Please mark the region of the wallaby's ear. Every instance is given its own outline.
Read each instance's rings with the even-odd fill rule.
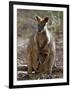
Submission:
[[[38,22],[41,21],[41,17],[37,16],[35,16],[35,18]]]
[[[47,23],[48,21],[48,17],[45,17],[43,20],[44,23]]]

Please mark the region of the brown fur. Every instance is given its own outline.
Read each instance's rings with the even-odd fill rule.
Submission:
[[[36,32],[35,35],[34,33],[30,39],[27,49],[27,54],[28,52],[27,57],[28,71],[28,73],[32,74],[30,73],[32,73],[32,69],[34,69],[35,72],[44,73],[51,74],[52,72],[52,68],[54,63],[55,57],[55,47],[53,38],[51,35],[51,40],[49,44],[48,43],[48,39],[46,35],[46,33],[44,30],[41,32]],[[40,23],[46,23],[48,21],[47,18],[42,19],[38,17],[35,18],[37,18],[37,22]]]

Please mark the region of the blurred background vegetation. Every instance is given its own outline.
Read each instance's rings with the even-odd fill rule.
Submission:
[[[43,18],[44,17],[48,16],[49,18],[48,25],[48,29],[51,30],[53,31],[51,32],[55,32],[55,33],[59,31],[57,30],[60,30],[63,26],[63,11],[49,11],[35,10],[28,10],[18,9],[17,12],[17,24],[18,36],[24,35],[22,36],[26,37],[26,35],[31,34],[31,32],[35,32],[37,28],[35,17],[37,15]],[[28,34],[25,33],[30,32]]]
[[[35,33],[37,29],[37,23],[35,19],[36,14],[37,15],[43,18],[44,17],[48,16],[49,17],[48,24],[48,28],[53,34],[55,39],[56,47],[56,58],[55,62],[57,66],[59,66],[63,68],[63,11],[54,11],[46,10],[48,11],[43,10],[45,11],[41,10],[31,10],[21,9],[17,9],[17,69],[18,67],[17,72],[17,79],[20,80],[25,80],[29,79],[26,74],[25,76],[25,74],[24,72],[25,72],[22,66],[25,65],[26,65],[26,59],[27,55],[26,50],[28,44],[28,40],[29,40],[31,35],[33,34],[31,33]],[[55,73],[54,72],[52,76],[54,77],[52,78],[62,78],[63,76],[63,72],[59,70],[59,71]],[[34,76],[30,79],[38,79],[38,77],[40,80],[40,76],[39,78],[38,75],[36,77],[33,75]]]

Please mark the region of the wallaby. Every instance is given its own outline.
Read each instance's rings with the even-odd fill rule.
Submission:
[[[35,73],[38,72],[42,74],[45,74],[50,75],[52,72],[53,65],[55,60],[55,43],[52,35],[50,31],[47,29],[48,17],[42,18],[38,16],[36,16],[37,26],[37,32],[31,36],[30,41],[29,39],[29,43],[27,49],[27,59],[28,69],[28,73],[31,74],[32,73],[32,69],[34,69]]]

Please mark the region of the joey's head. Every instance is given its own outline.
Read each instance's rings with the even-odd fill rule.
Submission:
[[[38,32],[42,32],[43,31],[45,26],[46,26],[46,24],[48,21],[48,17],[42,18],[38,16],[36,16],[37,25],[38,31]]]

